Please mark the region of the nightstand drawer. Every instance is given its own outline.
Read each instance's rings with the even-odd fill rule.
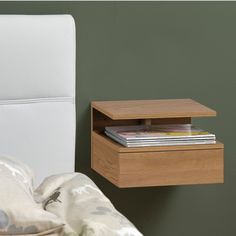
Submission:
[[[223,163],[223,155],[224,157],[223,149],[212,149],[210,150],[196,150],[178,151],[131,153],[125,153],[119,154],[119,169],[120,171],[118,183],[119,187],[127,187],[148,186],[175,185],[193,184],[216,183],[224,182]]]

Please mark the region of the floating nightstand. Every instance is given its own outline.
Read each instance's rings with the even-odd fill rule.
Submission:
[[[117,186],[122,188],[133,187],[156,186],[193,184],[224,183],[224,145],[218,141],[214,144],[208,144],[176,146],[129,147],[125,147],[114,141],[104,134],[104,130],[106,126],[128,125],[149,124],[190,124],[192,117],[207,117],[216,116],[216,112],[197,102],[190,99],[169,99],[165,100],[144,100],[122,101],[94,101],[91,105],[91,167],[98,173]]]

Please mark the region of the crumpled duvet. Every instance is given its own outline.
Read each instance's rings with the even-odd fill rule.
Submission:
[[[45,179],[45,181],[35,190],[34,195],[35,200],[42,205],[45,210],[58,216],[65,224],[63,231],[60,235],[68,236],[72,236],[76,235],[81,236],[142,236],[142,235],[129,220],[116,210],[110,201],[88,177],[80,173],[69,173],[67,174],[63,174],[51,176]]]

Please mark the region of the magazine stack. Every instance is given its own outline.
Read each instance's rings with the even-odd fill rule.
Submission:
[[[105,134],[117,142],[127,147],[134,147],[157,146],[185,145],[210,144],[216,144],[216,139],[215,135],[196,127],[191,124],[172,124],[166,125],[149,125],[127,126],[114,126],[105,128]]]

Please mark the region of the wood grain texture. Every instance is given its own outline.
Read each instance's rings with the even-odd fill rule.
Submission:
[[[92,102],[92,107],[114,120],[120,119],[141,119],[164,118],[191,117],[203,117],[216,116],[216,112],[213,110],[191,99],[165,99],[161,100],[142,100],[120,101],[96,101]]]
[[[120,169],[120,176],[118,184],[119,187],[128,187],[151,186],[183,185],[188,184],[224,183],[223,162],[223,149],[215,149],[213,150],[199,150],[177,151],[173,152],[169,151],[159,152],[137,153],[124,153],[119,155]]]

